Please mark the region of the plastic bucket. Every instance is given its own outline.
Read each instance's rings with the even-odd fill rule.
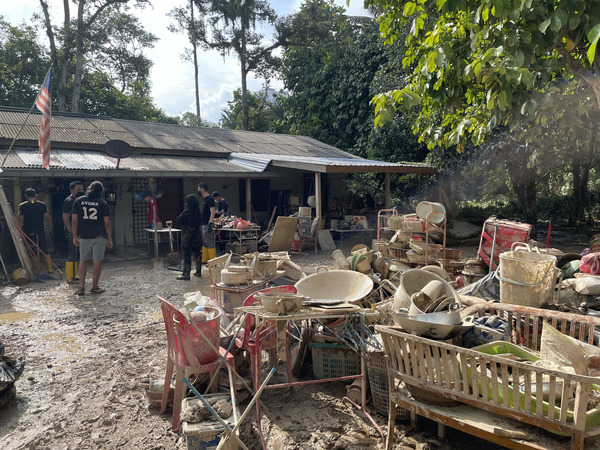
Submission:
[[[205,310],[211,314],[211,318],[205,321],[199,322],[194,322],[197,327],[213,346],[218,350],[220,343],[220,321],[221,311],[216,307],[205,306]],[[190,325],[191,329],[191,337],[192,347],[197,359],[200,364],[205,364],[215,360],[219,357],[203,337],[199,335],[195,328]],[[180,353],[183,364],[190,364],[186,356],[184,351]]]
[[[310,217],[311,215],[312,208],[308,207],[299,207],[299,216],[304,217]]]
[[[536,307],[553,302],[558,269],[555,266],[557,257],[550,255],[524,250],[512,250],[499,255],[500,264],[497,274],[500,281],[500,300],[505,303]]]
[[[300,240],[298,239],[292,241],[292,250],[296,252],[298,252],[300,248]]]
[[[416,213],[419,218],[428,222],[436,224],[444,221],[446,211],[444,206],[440,203],[425,201],[418,203],[416,209]]]

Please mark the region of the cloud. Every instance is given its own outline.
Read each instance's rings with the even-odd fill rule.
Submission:
[[[153,1],[153,6],[140,10],[132,8],[131,12],[137,16],[145,29],[160,38],[154,48],[146,50],[146,54],[154,63],[150,76],[154,104],[172,116],[178,116],[186,111],[195,112],[195,94],[194,71],[192,63],[183,61],[180,56],[189,45],[184,35],[169,32],[167,28],[174,20],[167,15],[173,8],[187,6],[188,0]],[[229,56],[224,59],[215,51],[200,51],[198,55],[199,59],[199,72],[201,111],[202,118],[216,123],[220,118],[222,110],[227,107],[227,101],[233,99],[233,91],[241,87],[241,76],[238,62],[236,56]],[[0,0],[0,14],[10,23],[17,24],[24,20],[28,21],[32,14],[40,11],[38,0],[21,0],[10,2],[6,0]],[[291,14],[299,9],[302,0],[273,0],[269,3],[281,15]],[[364,11],[360,0],[352,0],[347,13],[353,15],[363,15]],[[257,79],[250,74],[247,81],[249,90],[254,92],[262,88],[263,80]],[[58,17],[62,15],[62,8],[51,2],[52,13]],[[283,84],[278,80],[271,80],[271,88],[280,89]],[[347,8],[345,0],[336,0],[336,4]],[[45,34],[40,30],[43,39]]]

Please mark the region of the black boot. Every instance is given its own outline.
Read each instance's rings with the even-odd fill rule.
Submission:
[[[183,271],[182,275],[177,277],[177,280],[190,280],[190,278],[191,264],[184,264]]]
[[[198,258],[197,257],[195,267],[196,265],[196,270],[194,274],[194,276],[199,277],[201,277],[201,273],[202,263],[200,258]]]

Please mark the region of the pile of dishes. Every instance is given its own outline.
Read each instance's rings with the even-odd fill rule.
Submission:
[[[460,311],[462,305],[458,294],[446,280],[431,272],[420,269],[405,271],[401,276],[399,286],[394,297],[394,305],[392,316],[396,324],[406,331],[436,339],[448,339],[468,329],[473,326],[471,321],[462,321]]]

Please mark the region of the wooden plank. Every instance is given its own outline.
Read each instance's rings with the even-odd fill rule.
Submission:
[[[453,407],[448,407],[426,404],[416,400],[405,390],[390,391],[390,400],[396,404],[414,413],[459,430],[486,440],[509,448],[522,449],[566,449],[570,446],[562,440],[555,439],[544,431],[534,427],[525,425],[519,421],[510,419],[472,406],[464,405]],[[528,439],[511,438],[495,431],[496,429],[509,430],[526,434]]]
[[[269,242],[268,252],[287,251],[291,248],[293,239],[296,232],[298,222],[298,218],[294,217],[280,217],[277,218],[270,243]]]
[[[317,230],[317,239],[320,246],[322,250],[335,250],[336,246],[331,234],[329,230],[319,229],[321,230]]]

